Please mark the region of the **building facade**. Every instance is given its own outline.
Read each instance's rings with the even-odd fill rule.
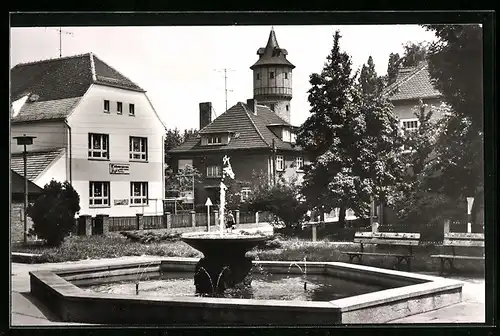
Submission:
[[[286,59],[287,51],[279,48],[274,30],[271,30],[266,47],[258,50],[259,59],[251,68],[253,72],[254,97],[244,102],[239,102],[212,121],[212,106],[210,102],[200,103],[200,135],[169,151],[174,163],[174,172],[188,164],[202,174],[202,181],[195,186],[193,203],[204,204],[209,197],[214,204],[219,202],[219,184],[222,173],[222,159],[225,155],[229,156],[236,181],[240,182],[240,193],[243,200],[251,194],[249,184],[259,175],[272,183],[282,177],[300,182],[303,174],[304,156],[302,149],[295,145],[295,127],[290,124],[290,102],[292,98],[291,75],[294,66]]]
[[[12,136],[24,135],[35,136],[33,145],[28,147],[28,173],[30,180],[41,187],[52,179],[70,182],[80,196],[81,214],[93,215],[102,214],[113,216],[131,216],[137,213],[152,213],[161,214],[164,185],[163,143],[165,128],[143,89],[93,54],[82,55],[17,65],[11,71],[11,130]],[[22,148],[11,140],[11,169],[22,173]]]

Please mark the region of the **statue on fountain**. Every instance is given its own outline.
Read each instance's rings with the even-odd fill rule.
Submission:
[[[229,156],[225,155],[222,160],[223,164],[222,177],[220,183],[220,200],[219,209],[220,219],[220,234],[216,235],[212,234],[209,236],[205,234],[204,237],[189,237],[189,235],[184,235],[182,240],[203,253],[203,257],[198,262],[195,267],[194,281],[197,294],[220,294],[227,288],[234,287],[241,284],[246,285],[250,285],[251,279],[249,272],[252,267],[252,258],[246,256],[245,253],[262,241],[268,238],[261,236],[244,236],[233,233],[223,235],[226,227],[224,222],[225,198],[225,194],[226,186],[224,182],[228,183],[228,179],[234,179],[235,175],[232,169]]]

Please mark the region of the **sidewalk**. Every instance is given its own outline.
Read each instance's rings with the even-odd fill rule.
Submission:
[[[150,259],[157,259],[157,257],[149,256],[142,256],[138,257],[126,257],[109,259],[91,260],[72,262],[37,264],[28,264],[12,263],[11,272],[12,287],[11,288],[11,323],[12,327],[21,326],[48,325],[56,326],[71,325],[83,325],[81,324],[61,322],[47,309],[43,307],[43,305],[30,295],[29,276],[28,272],[34,270],[47,270],[77,267],[90,264],[94,266],[100,264],[118,263],[124,260],[131,261],[144,261]],[[463,302],[437,310],[392,321],[391,323],[466,323],[468,322],[485,323],[485,282],[484,278],[475,278],[453,277],[451,278],[466,282],[463,288]]]

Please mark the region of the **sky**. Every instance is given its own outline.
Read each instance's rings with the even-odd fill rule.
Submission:
[[[62,37],[62,57],[91,52],[145,89],[155,109],[166,127],[170,129],[177,128],[181,130],[199,127],[199,102],[212,102],[215,116],[222,114],[226,108],[224,68],[227,76],[227,104],[228,108],[239,102],[245,102],[253,96],[252,71],[248,68],[258,59],[257,50],[266,46],[271,26],[237,26],[112,27],[64,27]],[[403,53],[403,45],[407,42],[433,42],[436,38],[434,34],[417,25],[365,25],[323,26],[273,26],[280,47],[288,50],[288,60],[296,66],[293,72],[293,98],[291,102],[291,124],[299,125],[308,118],[310,108],[308,100],[309,75],[321,72],[333,44],[333,35],[337,29],[341,33],[340,48],[352,56],[353,70],[360,68],[372,55],[378,75],[386,74],[388,58],[391,52]],[[59,33],[56,27],[33,27],[27,28],[11,28],[10,62],[12,68],[16,64],[59,57]]]

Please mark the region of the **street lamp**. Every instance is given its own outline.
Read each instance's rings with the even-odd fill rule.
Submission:
[[[22,136],[12,137],[17,140],[17,145],[23,145],[23,150],[24,172],[25,183],[24,188],[24,234],[23,236],[25,245],[27,242],[27,235],[28,231],[27,224],[27,219],[28,197],[28,189],[27,166],[27,154],[26,145],[32,145],[33,141],[36,137],[31,136],[27,136],[25,134]]]

